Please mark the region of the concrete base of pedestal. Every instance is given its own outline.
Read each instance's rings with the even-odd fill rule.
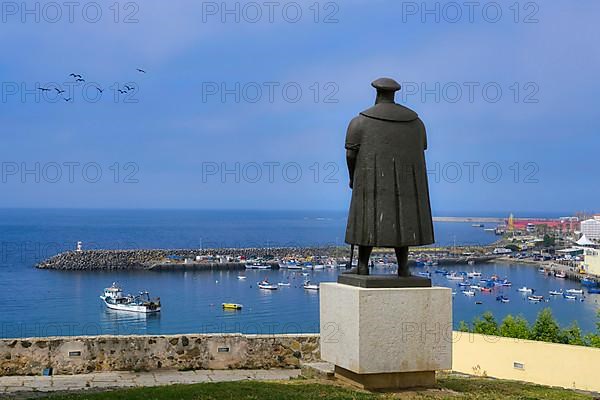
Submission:
[[[412,388],[427,388],[435,386],[436,382],[436,378],[435,371],[387,373],[377,374],[358,374],[337,366],[335,368],[335,378],[364,390],[377,391],[387,391]]]
[[[406,288],[364,288],[335,283],[322,283],[320,293],[320,347],[322,359],[335,365],[336,374],[366,388],[385,389],[431,386],[435,383],[435,371],[452,369],[452,298],[451,289],[438,287]]]

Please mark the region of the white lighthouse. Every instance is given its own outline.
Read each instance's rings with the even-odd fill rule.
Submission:
[[[76,252],[82,252],[82,242],[80,241],[78,241],[76,247]]]

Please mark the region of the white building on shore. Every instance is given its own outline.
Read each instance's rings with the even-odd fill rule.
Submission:
[[[581,233],[591,240],[600,240],[600,216],[596,216],[592,219],[589,219],[581,222]]]

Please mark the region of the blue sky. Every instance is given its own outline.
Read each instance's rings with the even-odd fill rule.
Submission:
[[[404,83],[405,91],[397,100],[416,110],[427,125],[432,206],[435,214],[503,212],[567,212],[599,210],[598,159],[598,85],[600,31],[596,20],[600,5],[592,1],[520,2],[518,16],[513,1],[477,3],[471,11],[462,2],[328,1],[274,2],[272,16],[264,2],[239,4],[237,14],[223,14],[222,2],[164,1],[147,0],[137,3],[120,2],[118,17],[109,3],[99,2],[102,15],[92,24],[97,9],[84,0],[75,7],[71,23],[66,7],[59,18],[48,2],[40,2],[38,15],[25,13],[19,1],[16,10],[3,5],[0,27],[2,38],[0,118],[3,142],[0,148],[2,207],[181,208],[258,209],[347,209],[349,198],[343,144],[348,121],[375,101],[370,81],[385,75]],[[72,101],[26,94],[39,86],[53,88],[52,81],[60,84]],[[114,100],[116,90],[135,85],[136,93]],[[83,75],[87,85],[72,86],[70,72]],[[95,83],[105,92],[95,101]],[[29,10],[35,10],[35,2],[25,2]],[[228,10],[235,10],[236,2],[227,2]],[[135,23],[123,22],[131,13]],[[253,23],[258,8],[263,15]],[[223,99],[221,88],[231,90]]]

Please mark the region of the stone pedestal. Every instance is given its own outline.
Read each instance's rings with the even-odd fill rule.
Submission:
[[[435,385],[435,371],[452,369],[452,289],[436,287],[398,288],[365,288],[336,283],[322,283],[320,293],[320,347],[322,360],[335,364],[336,376],[366,389],[377,390],[390,390],[414,387],[426,387]]]

